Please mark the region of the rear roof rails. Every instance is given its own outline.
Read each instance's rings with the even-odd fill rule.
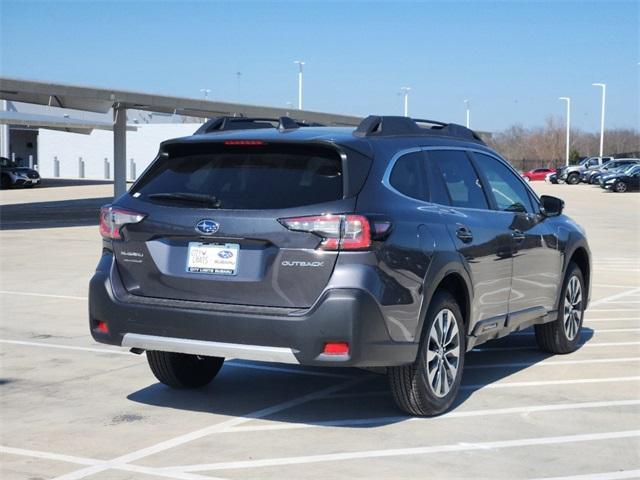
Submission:
[[[473,131],[463,126],[456,124],[424,119],[413,119],[408,117],[396,116],[377,116],[371,115],[364,119],[354,131],[354,135],[362,137],[410,136],[419,135],[433,135],[453,137],[469,141],[478,142],[484,144],[484,141]]]
[[[293,130],[301,127],[314,126],[325,126],[323,124],[300,121],[285,116],[276,118],[238,117],[220,116],[209,120],[200,127],[194,134],[201,134],[237,130],[261,129],[266,128],[276,128],[280,130]]]

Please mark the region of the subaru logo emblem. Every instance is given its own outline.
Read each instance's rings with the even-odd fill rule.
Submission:
[[[232,257],[233,257],[233,252],[228,250],[223,250],[218,253],[218,256],[223,259],[228,259]]]
[[[219,228],[219,224],[211,219],[203,219],[196,224],[196,230],[201,233],[209,235],[218,232]]]

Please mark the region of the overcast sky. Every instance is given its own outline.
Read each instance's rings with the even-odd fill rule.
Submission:
[[[528,126],[541,125],[549,114],[564,116],[565,108],[558,96],[571,96],[573,125],[591,131],[599,130],[600,90],[590,84],[597,82],[607,83],[607,127],[639,127],[640,1],[511,2],[346,2],[342,1],[252,2],[175,2],[51,1],[41,2],[0,0],[0,73],[6,76],[196,97],[202,88],[212,89],[208,98],[283,107],[289,102],[297,105],[297,68],[293,60],[305,60],[305,109],[360,115],[372,113],[402,114],[400,87],[411,86],[409,105],[411,116],[464,123],[464,98],[471,101],[472,128],[493,131],[518,123]]]

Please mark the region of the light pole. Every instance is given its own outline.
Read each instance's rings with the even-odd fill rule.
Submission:
[[[603,155],[604,128],[605,116],[606,89],[606,84],[602,83],[594,83],[591,85],[602,88],[602,92],[601,115],[601,123],[600,146],[600,157],[604,156]]]
[[[211,91],[211,89],[203,88],[199,90],[201,91],[199,92],[203,93],[204,99],[206,100],[208,96],[208,95]]]
[[[298,64],[299,68],[298,79],[298,109],[302,111],[303,105],[303,66],[305,65],[305,61],[297,60],[293,64]]]
[[[569,166],[570,146],[570,109],[571,101],[570,97],[559,97],[559,99],[567,102],[566,126],[566,165]]]
[[[404,116],[408,118],[408,101],[409,91],[412,89],[409,87],[401,87],[401,93],[404,97]]]
[[[466,99],[464,100],[466,112],[466,128],[470,128],[470,103],[468,99]]]

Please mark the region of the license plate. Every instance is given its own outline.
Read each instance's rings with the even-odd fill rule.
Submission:
[[[187,271],[193,273],[215,274],[222,275],[236,275],[237,271],[238,259],[240,249],[238,244],[211,244],[196,242],[190,242],[188,246],[187,267]]]

